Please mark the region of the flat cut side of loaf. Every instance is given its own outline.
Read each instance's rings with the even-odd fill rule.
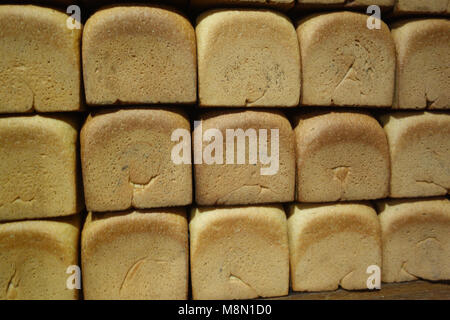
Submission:
[[[205,112],[201,116],[203,136],[210,129],[216,129],[220,131],[223,137],[223,164],[211,163],[194,164],[195,189],[196,193],[196,203],[200,205],[233,205],[287,202],[294,200],[295,178],[294,134],[290,122],[281,112],[275,111],[249,110],[237,110],[233,111],[219,111]],[[238,155],[238,139],[234,137],[234,164],[227,164],[226,155],[228,148],[226,134],[227,129],[235,130],[240,129],[245,133],[249,130],[254,130],[257,138],[257,159],[256,164],[251,164],[249,154],[250,147],[249,138],[245,136],[245,163],[241,164],[237,163]],[[260,154],[261,150],[260,139],[267,141],[267,153],[270,157],[272,150],[272,130],[278,130],[278,171],[275,172],[277,158],[273,157],[273,166],[261,162]],[[209,155],[210,142],[203,141],[203,156]],[[273,174],[263,175],[261,170],[273,167]],[[197,126],[194,130],[194,138],[201,129]],[[267,134],[266,140],[259,130],[266,130]]]
[[[353,112],[333,112],[329,113],[306,113],[298,116],[295,130],[296,146],[296,166],[297,170],[296,193],[297,200],[301,202],[328,202],[342,200],[361,200],[376,199],[386,197],[389,192],[390,164],[388,143],[383,129],[376,120],[368,114]]]
[[[396,0],[394,9],[394,13],[433,13],[435,14],[450,13],[450,0],[425,0],[427,1],[419,0]]]
[[[363,203],[321,204],[301,204],[291,205],[288,220],[288,225],[292,290],[297,291],[322,291],[335,290],[341,287],[348,290],[358,290],[367,289],[368,267],[374,265],[381,267],[381,235],[379,222],[375,210],[371,207]]]
[[[380,119],[385,129],[390,149],[391,170],[390,197],[399,198],[423,197],[445,195],[449,193],[450,187],[450,114],[425,112],[402,112],[383,115]]]
[[[88,19],[83,34],[83,45],[82,50],[84,83],[87,103],[93,105],[148,103],[194,103],[196,99],[196,45],[194,29],[188,20],[183,16],[173,11],[159,7],[145,6],[117,6],[111,8],[100,10]]]
[[[282,14],[266,10],[231,9],[207,11],[198,17],[196,29],[198,53],[199,103],[201,107],[293,107],[298,105],[300,92],[300,65],[299,48],[294,27],[290,20]]]
[[[177,208],[125,212],[119,212],[103,214],[94,214],[90,213],[83,228],[81,250],[83,273],[83,290],[85,299],[92,300],[125,300],[129,299],[146,300],[164,299],[169,300],[178,300],[187,299],[188,293],[188,229],[185,209]]]
[[[297,31],[300,46],[302,71],[302,83],[301,104],[311,106],[353,106],[376,107],[391,107],[393,98],[395,74],[395,47],[388,26],[380,20],[381,28],[372,30],[367,27],[367,15],[353,12],[342,12],[326,13],[309,16],[299,21]]]
[[[450,21],[445,19],[419,19],[399,22],[393,26],[392,33],[397,49],[397,57],[396,90],[394,104],[394,108],[403,109],[450,109]]]
[[[259,297],[287,296],[289,287],[289,257],[286,220],[285,214],[281,206],[256,206],[248,207],[197,208],[193,209],[189,225],[190,233],[191,277],[193,298],[201,300],[208,299],[249,299]]]
[[[127,109],[100,113],[89,116],[81,131],[80,137],[81,143],[81,158],[86,206],[89,211],[100,212],[125,210],[131,208],[148,208],[178,206],[190,204],[192,200],[192,181],[191,164],[175,164],[172,160],[172,149],[180,142],[171,140],[172,134],[176,129],[183,129],[189,134],[191,125],[185,114],[175,109]],[[190,141],[188,141],[188,151],[190,147]]]
[[[79,218],[64,218],[56,220],[40,220],[11,222],[0,224],[0,300],[69,300],[78,299],[79,290],[67,288],[66,283],[70,275],[66,273],[69,266],[78,265]]]
[[[377,202],[382,232],[383,250],[383,259],[382,282],[399,282],[415,280],[420,278],[433,281],[450,279],[450,200],[443,198],[432,198],[430,199],[390,200]]]
[[[79,212],[82,206],[79,191],[79,183],[77,175],[77,153],[78,125],[76,120],[67,116],[48,116],[34,115],[32,116],[7,116],[0,119],[0,220],[15,220],[63,216],[74,214]]]
[[[35,110],[40,112],[73,111],[80,109],[80,77],[80,47],[81,29],[68,29],[67,24],[68,15],[64,13],[53,9],[31,5],[0,5],[0,113],[21,113]]]

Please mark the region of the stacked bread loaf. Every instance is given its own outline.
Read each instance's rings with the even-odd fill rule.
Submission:
[[[44,7],[47,1],[33,5],[0,5],[0,299],[239,299],[284,296],[293,291],[357,290],[375,288],[377,273],[385,283],[419,279],[450,280],[450,115],[450,53],[448,9],[439,1],[428,1],[426,7],[417,1],[387,0],[326,1],[322,0],[200,0],[171,2],[174,8],[159,4],[118,4],[113,1],[81,2],[79,9],[87,18],[83,26],[66,13],[67,0],[58,1],[60,9]],[[389,18],[389,26],[377,15],[364,14],[368,6]],[[417,12],[422,17],[410,19]]]

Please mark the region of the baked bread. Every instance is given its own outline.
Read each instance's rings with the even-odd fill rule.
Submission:
[[[450,114],[423,112],[398,112],[384,115],[380,119],[384,127],[389,142],[391,165],[390,197],[397,198],[423,197],[445,195],[449,193],[450,187]]]
[[[294,200],[295,174],[294,134],[289,121],[281,112],[275,111],[247,110],[235,110],[231,111],[214,111],[203,113],[200,117],[201,125],[195,126],[193,139],[194,151],[194,175],[196,204],[201,205],[227,205],[287,202]],[[204,156],[201,164],[196,159],[199,154]],[[208,140],[210,133],[214,134],[214,140]],[[264,153],[271,159],[264,159],[260,153]],[[216,150],[216,146],[222,150]]]
[[[289,287],[289,254],[287,233],[286,216],[281,206],[257,206],[247,207],[197,208],[193,209],[189,225],[190,235],[191,278],[193,299],[247,299],[259,297],[269,297],[287,295]]]
[[[288,220],[288,226],[292,290],[297,291],[323,291],[334,290],[340,287],[349,290],[358,290],[367,289],[367,281],[370,275],[367,271],[368,267],[374,265],[381,267],[381,235],[379,222],[375,210],[367,204],[359,203],[335,203],[326,205],[314,204],[301,204],[291,205]]]
[[[335,12],[314,15],[300,20],[297,29],[300,46],[302,71],[302,83],[301,104],[312,106],[341,106],[390,107],[392,103],[394,88],[395,58],[395,46],[388,27],[382,20],[380,29],[368,29],[367,24],[368,15],[352,12]]]
[[[190,134],[190,124],[187,116],[175,109],[126,109],[94,114],[89,116],[81,131],[80,137],[81,143],[81,159],[84,187],[85,200],[88,211],[100,212],[125,210],[131,208],[147,208],[177,206],[190,204],[192,200],[192,171],[190,162],[186,164],[176,164],[171,158],[173,148],[180,142],[172,140],[172,133],[177,129],[184,129],[186,133]],[[186,148],[190,151],[190,139]]]
[[[430,14],[430,13],[437,14],[441,14],[450,13],[450,2],[447,0],[396,0],[394,9],[394,13],[401,14],[421,13],[425,13]]]
[[[435,281],[440,280],[450,280],[450,200],[443,198],[432,198],[430,199],[395,200],[378,201],[379,217],[381,225],[383,246],[383,259],[382,282],[399,282],[415,280],[419,278]]]
[[[384,198],[389,194],[390,163],[388,143],[383,129],[375,119],[368,114],[355,112],[312,112],[302,114],[297,117],[295,130],[296,148],[296,199],[301,202],[328,202],[342,200],[363,200]]]
[[[196,45],[194,29],[188,20],[183,16],[173,11],[161,7],[140,5],[134,6],[118,6],[100,10],[89,18],[84,29],[82,50],[83,58],[83,70],[86,100],[88,104],[98,105],[149,103],[196,103]]]
[[[405,109],[450,109],[450,21],[445,19],[421,19],[400,22],[394,25],[392,31],[392,35],[396,45],[397,51],[397,61],[396,88],[394,104],[394,108]]]
[[[0,118],[0,220],[16,220],[62,216],[78,213],[81,209],[81,205],[77,172],[77,151],[78,125],[76,120],[67,116],[48,116],[34,115],[32,116],[9,116]]]
[[[68,29],[67,24],[68,15],[64,13],[53,9],[31,5],[0,5],[0,113],[20,113],[35,110],[41,112],[72,111],[80,109],[80,47],[81,29]]]
[[[83,275],[83,291],[85,299],[92,300],[144,299],[149,300],[161,299],[172,300],[187,299],[188,291],[188,234],[186,214],[184,209],[176,208],[127,212],[119,212],[103,214],[89,214],[82,232],[82,247],[81,251]]]
[[[74,216],[69,218],[63,218],[56,220],[37,220],[2,223],[0,227],[0,300],[10,299],[25,300],[67,300],[78,299],[79,290],[67,288],[67,282],[70,274],[66,273],[69,267],[78,264],[79,219]]]
[[[237,9],[223,10],[219,9],[205,12],[197,18],[196,32],[198,47],[198,61],[199,103],[200,107],[293,107],[298,105],[300,92],[300,66],[299,49],[294,27],[289,19],[282,14],[266,10],[256,10]]]

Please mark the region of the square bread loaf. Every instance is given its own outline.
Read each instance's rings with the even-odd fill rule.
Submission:
[[[293,107],[298,105],[300,92],[300,65],[299,48],[294,27],[290,20],[282,14],[266,10],[229,9],[231,10],[217,10],[207,11],[198,17],[196,29],[198,57],[199,103],[200,107]]]
[[[153,300],[160,299],[173,300],[188,299],[188,229],[185,209],[175,208],[126,212],[119,212],[103,214],[89,214],[83,229],[82,236],[81,252],[83,273],[83,288],[84,298],[90,300],[119,300],[126,299]]]
[[[80,66],[80,47],[81,29],[70,29],[67,25],[68,15],[63,12],[48,8],[31,5],[0,5],[0,113],[21,113],[35,110],[41,112],[70,111],[79,110],[81,106],[80,99],[81,95],[80,88],[81,77]]]
[[[196,43],[194,30],[188,19],[174,11],[160,7],[140,5],[131,6],[117,6],[104,9],[98,11],[87,20],[83,35],[83,44],[82,48],[83,62],[83,72],[86,98],[87,104],[94,105],[128,104],[145,103],[196,103]]]
[[[450,4],[449,0],[396,0],[394,9],[394,13],[406,14],[415,13],[424,13],[441,14],[450,13]]]
[[[211,299],[249,299],[259,297],[287,296],[289,287],[289,254],[286,216],[281,206],[228,207],[216,208],[209,207],[193,209],[189,225],[190,235],[190,250],[192,293],[194,299],[200,300]]]
[[[396,89],[394,103],[394,108],[405,109],[450,109],[450,21],[446,19],[419,19],[399,22],[393,25],[392,34],[397,50],[397,58]]]
[[[320,291],[335,290],[341,287],[348,290],[358,290],[367,289],[367,281],[370,275],[367,273],[368,267],[375,265],[381,268],[381,236],[380,227],[377,215],[374,209],[365,203],[338,203],[325,205],[315,204],[301,204],[291,205],[288,220],[288,226],[292,290],[297,291]]]
[[[389,150],[385,132],[376,119],[365,113],[353,112],[311,112],[298,115],[295,129],[296,149],[296,199],[301,202],[328,202],[342,200],[363,200],[385,198],[389,192],[390,167]]]
[[[300,20],[297,27],[297,32],[300,45],[302,72],[302,83],[301,104],[311,106],[338,106],[391,107],[393,98],[395,71],[395,46],[388,27],[384,22],[380,21],[380,29],[368,29],[367,24],[368,15],[352,12],[334,12],[313,15]]]
[[[68,267],[78,265],[79,220],[77,216],[67,218],[63,218],[56,220],[40,220],[0,223],[0,300],[67,300],[78,299],[79,289],[72,289],[66,285],[70,276],[68,272]]]
[[[388,114],[381,117],[381,121],[384,127],[388,140],[390,150],[391,168],[390,197],[397,198],[423,197],[445,195],[449,193],[450,187],[450,114],[425,112],[401,112]]]
[[[150,208],[189,205],[192,201],[192,170],[190,160],[190,124],[186,115],[175,109],[126,109],[92,114],[88,117],[81,131],[80,137],[81,143],[81,159],[84,187],[85,200],[88,211],[100,212],[125,210],[131,208]],[[189,158],[189,163],[176,163],[172,158],[172,153],[179,142],[172,139],[173,132],[180,129],[185,132],[186,138],[180,143],[185,143]]]
[[[81,203],[77,164],[77,154],[78,124],[76,120],[67,116],[46,116],[35,115],[31,116],[8,116],[0,118],[0,220],[17,220],[33,218],[64,216],[78,213],[81,209]]]
[[[435,281],[440,280],[450,280],[450,200],[443,198],[433,198],[429,199],[395,200],[381,201],[377,202],[382,233],[383,248],[383,259],[382,282],[399,282],[423,279]]]
[[[235,110],[231,111],[214,111],[203,113],[200,117],[200,122],[195,126],[193,135],[195,195],[197,205],[227,205],[287,202],[294,201],[295,175],[294,135],[290,122],[281,112],[275,111],[247,110]]]

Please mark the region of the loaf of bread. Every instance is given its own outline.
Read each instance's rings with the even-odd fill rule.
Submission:
[[[41,112],[71,111],[80,109],[80,47],[81,29],[70,29],[67,25],[68,15],[64,13],[53,9],[31,5],[0,5],[0,113],[20,113],[35,110]]]
[[[196,99],[196,45],[194,29],[188,20],[183,16],[171,10],[152,6],[130,6],[112,7],[98,11],[87,20],[83,35],[83,44],[82,48],[83,62],[83,71],[86,99],[87,103],[94,105],[149,103],[194,103]]]
[[[46,116],[35,115],[31,116],[9,116],[0,118],[0,220],[15,220],[62,216],[78,213],[81,208],[77,170],[77,150],[78,128],[76,121],[65,116]]]
[[[450,21],[446,19],[420,19],[403,21],[393,25],[392,34],[396,45],[397,55],[396,89],[394,103],[394,108],[405,109],[450,109]]]
[[[289,121],[281,112],[275,111],[247,110],[235,110],[231,111],[214,111],[203,113],[200,117],[201,123],[194,128],[193,144],[194,148],[194,175],[196,204],[201,205],[227,205],[287,202],[294,200],[295,176],[294,134]],[[197,162],[198,157],[203,163]]]
[[[197,208],[193,209],[189,225],[190,235],[190,250],[192,294],[194,299],[247,299],[259,297],[269,297],[287,295],[289,287],[289,254],[287,233],[286,216],[281,206],[255,206],[247,207]]]
[[[423,197],[445,195],[449,193],[450,187],[450,114],[423,112],[401,112],[383,115],[380,119],[384,127],[388,140],[390,150],[391,168],[390,197],[396,198],[409,197]]]
[[[440,280],[450,280],[450,200],[443,198],[433,198],[429,199],[395,200],[381,201],[377,202],[382,233],[383,264],[382,277],[382,282],[399,282],[415,280],[419,278],[435,281]]]
[[[188,229],[185,209],[171,208],[169,209],[157,209],[141,211],[100,214],[89,214],[83,229],[81,250],[83,277],[83,288],[84,298],[90,300],[99,300],[137,299],[150,300],[160,299],[173,300],[187,299],[188,293]]]
[[[299,48],[294,27],[290,20],[282,14],[266,10],[256,10],[237,9],[233,10],[219,10],[207,11],[197,18],[196,32],[198,47],[198,61],[199,103],[201,107],[215,107],[219,106],[234,107],[292,107],[298,105],[300,92],[300,65]]]
[[[66,286],[70,276],[70,267],[78,264],[79,219],[75,216],[67,218],[61,218],[57,220],[40,220],[11,222],[0,224],[0,300],[10,299],[25,300],[65,300],[78,299],[79,293],[78,289]],[[78,273],[75,277],[82,275]]]
[[[172,152],[176,145],[182,142],[172,141],[172,133],[178,129],[184,130],[187,135],[187,151],[190,155],[190,123],[185,114],[175,109],[126,109],[94,114],[89,116],[81,131],[80,137],[81,143],[81,159],[84,187],[85,200],[88,211],[100,212],[125,210],[131,208],[150,208],[186,205],[192,203],[192,172],[189,155],[189,163],[175,163],[172,157]]]
[[[309,16],[299,21],[297,32],[300,44],[302,73],[302,83],[301,104],[312,106],[353,106],[376,107],[390,107],[393,101],[395,70],[395,46],[388,27],[384,22],[380,21],[380,29],[368,29],[367,24],[368,15],[351,12],[335,12]]]
[[[334,290],[340,287],[350,290],[367,289],[367,281],[370,275],[367,271],[368,267],[373,266],[381,267],[381,235],[379,222],[375,210],[367,204],[359,203],[339,203],[326,205],[312,204],[301,204],[291,205],[288,220],[288,227],[292,290],[297,291],[321,291]]]
[[[423,13],[441,14],[450,13],[450,4],[449,0],[396,0],[394,9],[394,13],[400,14]]]
[[[340,200],[356,200],[379,199],[387,196],[389,192],[389,181],[390,171],[389,148],[384,130],[376,120],[368,114],[355,112],[311,112],[301,114],[297,119],[295,128],[296,150],[296,199],[301,202],[328,202]]]

